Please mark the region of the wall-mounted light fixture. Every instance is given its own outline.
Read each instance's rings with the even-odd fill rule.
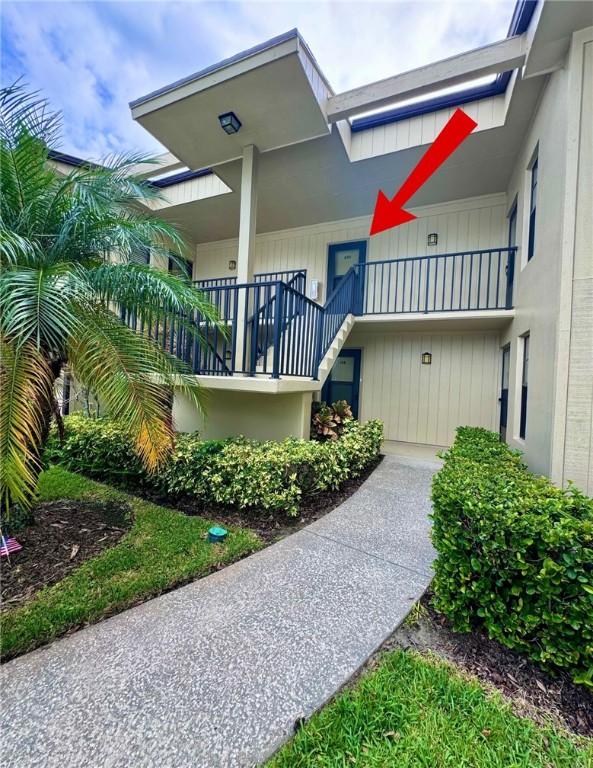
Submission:
[[[233,111],[219,115],[218,118],[221,126],[226,133],[230,135],[238,133],[242,124]]]
[[[423,352],[421,356],[421,360],[423,365],[430,365],[432,361],[432,354],[429,352]]]
[[[438,234],[436,233],[429,233],[427,239],[427,245],[430,246],[436,246],[438,243]]]
[[[228,267],[230,271],[235,271],[237,267],[237,263],[236,260],[232,259],[228,261]]]

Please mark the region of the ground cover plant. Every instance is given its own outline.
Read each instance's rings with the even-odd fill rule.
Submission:
[[[293,739],[269,762],[269,768],[330,768],[353,765],[363,768],[420,768],[558,768],[589,768],[593,759],[591,741],[573,738],[549,725],[539,726],[529,719],[517,717],[498,693],[484,690],[477,681],[462,675],[451,666],[430,656],[399,650],[382,655],[373,671],[367,672],[301,728]]]
[[[190,497],[204,504],[220,505],[241,510],[265,510],[283,515],[296,516],[300,505],[308,499],[325,491],[339,489],[346,481],[360,476],[378,457],[382,440],[382,423],[377,421],[362,423],[350,419],[345,422],[339,439],[322,442],[291,439],[261,442],[240,438],[205,442],[196,434],[179,434],[171,457],[157,473],[148,473],[133,452],[129,435],[117,424],[107,419],[89,419],[75,415],[65,421],[65,438],[62,442],[56,432],[52,437],[46,460],[60,463],[67,468],[108,482],[127,484],[131,487],[161,493],[172,499]]]
[[[433,541],[438,553],[433,584],[436,608],[451,620],[455,629],[463,632],[479,625],[493,638],[550,669],[568,670],[577,682],[593,687],[593,501],[574,488],[558,489],[546,478],[529,473],[518,454],[499,441],[497,434],[478,428],[459,428],[454,446],[444,454],[444,466],[435,478],[433,486],[434,525]]]
[[[196,578],[201,577],[260,548],[261,542],[253,532],[239,528],[230,528],[227,540],[221,544],[208,544],[207,532],[214,522],[198,517],[189,517],[129,495],[58,467],[53,467],[40,475],[39,498],[44,504],[66,499],[83,503],[104,503],[117,508],[128,508],[131,518],[129,530],[113,545],[87,560],[56,583],[39,591],[19,607],[5,609],[1,614],[2,631],[1,636],[2,658],[7,659],[45,643],[71,630],[99,620]],[[11,565],[3,564],[3,569],[18,567],[19,559],[18,553],[11,558]]]

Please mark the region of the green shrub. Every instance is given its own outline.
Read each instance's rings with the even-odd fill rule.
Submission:
[[[76,416],[66,419],[66,440],[62,447],[53,434],[48,452],[49,460],[63,464],[69,469],[111,482],[147,487],[166,494],[173,499],[189,495],[206,504],[220,504],[245,509],[256,508],[296,515],[301,501],[325,490],[338,488],[349,478],[359,476],[379,453],[382,440],[382,424],[378,421],[370,421],[364,424],[351,420],[345,422],[340,439],[323,443],[298,440],[290,438],[281,442],[258,442],[241,438],[213,441],[201,441],[196,433],[179,435],[173,456],[157,475],[147,475],[134,455],[132,446],[124,431],[107,420],[91,420]]]
[[[435,568],[434,590],[436,607],[450,618],[458,631],[468,631],[472,626],[482,625],[491,637],[511,648],[522,652],[546,667],[567,669],[576,681],[593,686],[593,501],[571,486],[568,490],[557,489],[547,478],[535,476],[528,472],[518,453],[500,442],[496,434],[481,428],[459,428],[455,445],[444,454],[445,464],[433,481],[433,541],[438,553]]]
[[[77,414],[64,418],[65,439],[62,445],[55,428],[51,431],[45,454],[46,463],[59,463],[69,470],[82,473],[92,478],[100,479],[113,484],[143,486],[151,482],[134,450],[134,444],[126,430],[116,423],[106,418],[90,418]]]

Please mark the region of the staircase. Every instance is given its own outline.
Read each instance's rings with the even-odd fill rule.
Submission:
[[[235,278],[218,278],[195,284],[217,309],[218,321],[198,314],[180,313],[177,319],[163,319],[156,310],[138,322],[134,315],[121,317],[133,327],[154,339],[168,352],[184,360],[194,374],[212,376],[243,376],[265,378],[325,381],[351,330],[356,315],[393,315],[424,316],[428,314],[492,310],[507,312],[512,309],[512,287],[516,247],[515,246],[356,264],[349,270],[322,307],[306,296],[306,272],[302,270],[258,274],[251,283],[237,284]],[[200,340],[187,330],[188,323],[199,327]]]
[[[339,330],[321,361],[318,368],[318,378],[321,387],[324,383],[328,376],[335,361],[339,355],[343,347],[345,342],[349,335],[355,321],[355,316],[350,312],[344,320]]]

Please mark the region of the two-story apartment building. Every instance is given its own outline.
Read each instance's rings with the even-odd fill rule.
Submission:
[[[341,94],[334,93],[297,29],[132,102],[132,116],[169,150],[153,180],[167,197],[156,205],[159,214],[178,224],[192,245],[191,276],[219,307],[226,335],[202,321],[203,344],[194,344],[175,328],[159,329],[161,342],[188,362],[210,395],[206,422],[178,397],[175,407],[176,426],[215,436],[243,433],[258,438],[307,437],[312,398],[348,399],[359,417],[383,419],[386,440],[447,446],[459,424],[485,425],[522,450],[533,470],[593,492],[593,155],[593,16],[590,2],[518,1],[506,40]],[[459,106],[478,123],[472,134],[410,201],[415,220],[371,237],[368,232],[378,190],[391,197]]]

